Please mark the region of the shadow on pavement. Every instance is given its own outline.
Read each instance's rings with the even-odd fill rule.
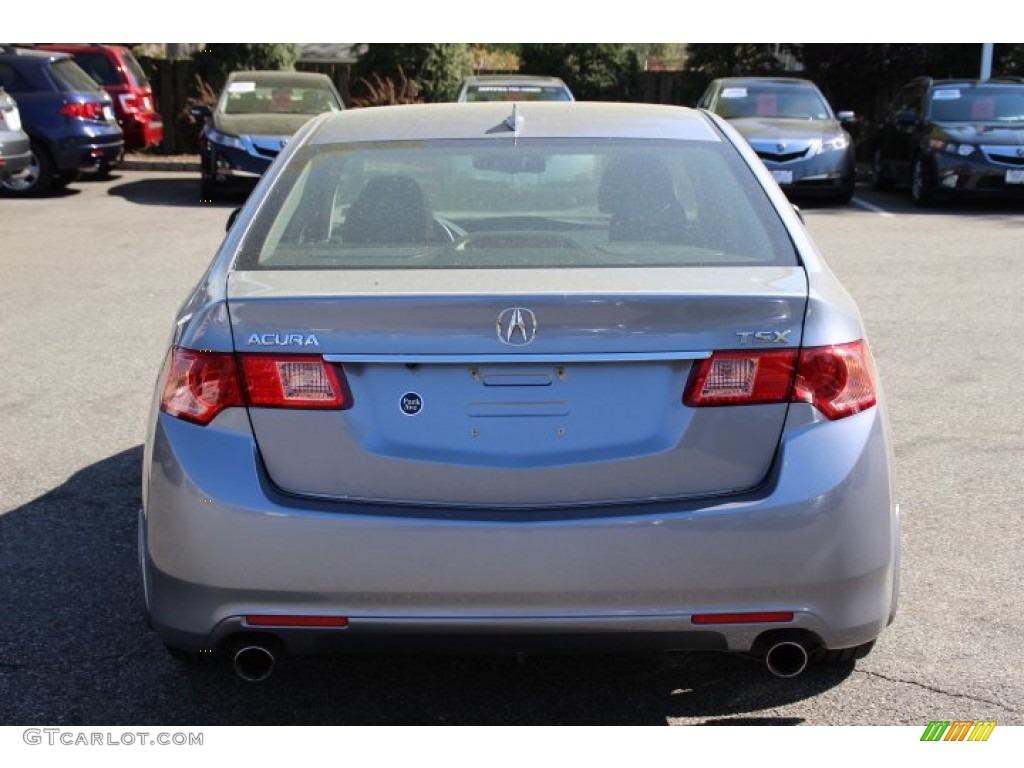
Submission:
[[[228,191],[221,197],[214,199],[201,199],[199,178],[197,174],[185,179],[178,175],[169,175],[117,184],[108,190],[108,194],[120,197],[132,203],[143,205],[184,207],[216,207],[230,209],[243,205],[250,190],[246,189]]]
[[[873,212],[857,204],[858,201],[881,208],[883,212],[900,215],[918,215],[922,216],[943,215],[989,217],[1021,221],[1024,214],[1024,201],[1004,198],[977,199],[965,198],[938,201],[929,207],[915,206],[906,190],[877,191],[867,184],[861,184],[857,187],[853,203],[843,205],[831,204],[826,201],[795,197],[791,200],[803,211],[826,211],[832,213],[855,213],[859,215]]]
[[[673,718],[708,719],[707,724],[797,724],[800,718],[760,716],[756,713],[813,697],[844,682],[854,667],[813,669],[793,681],[772,678],[760,662],[734,655],[709,653],[608,655],[530,656],[521,663],[511,656],[359,655],[283,659],[273,677],[261,684],[244,683],[219,659],[188,665],[172,659],[143,620],[136,562],[136,516],[140,503],[141,445],[79,470],[60,486],[0,518],[0,605],[5,628],[0,641],[0,724],[48,723],[60,725],[421,724],[665,724]]]

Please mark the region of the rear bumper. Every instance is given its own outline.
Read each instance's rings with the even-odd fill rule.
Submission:
[[[116,133],[106,132],[91,132],[85,135],[74,135],[65,138],[58,143],[53,153],[59,171],[115,167],[121,162],[124,149],[123,135],[118,129]]]
[[[25,134],[10,132],[2,132],[0,136],[0,178],[19,173],[29,166],[31,162],[30,141]]]
[[[525,650],[535,646],[606,647],[750,649],[761,632],[776,628],[809,630],[828,648],[851,647],[875,639],[894,615],[897,579],[898,517],[892,496],[884,422],[878,407],[839,422],[795,423],[811,409],[795,405],[772,479],[758,495],[692,503],[662,503],[585,513],[553,510],[528,518],[493,513],[477,515],[340,503],[318,505],[281,497],[266,485],[243,411],[227,411],[205,429],[159,414],[146,452],[140,546],[148,608],[159,635],[172,646],[195,651],[218,647],[237,631],[270,631],[293,653],[422,645],[425,637],[450,650],[454,637],[473,647]],[[342,629],[248,627],[243,617],[256,613],[347,616],[350,625]],[[693,613],[794,611],[792,623],[694,625]]]
[[[120,122],[124,135],[124,142],[126,150],[141,149],[158,145],[164,140],[164,130],[161,116],[156,112],[140,115],[124,116]]]

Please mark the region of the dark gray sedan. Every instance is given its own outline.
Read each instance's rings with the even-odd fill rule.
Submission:
[[[7,180],[20,175],[29,167],[32,159],[29,137],[22,129],[19,111],[13,98],[0,87],[0,181]]]
[[[264,679],[279,655],[367,649],[484,648],[513,652],[558,648],[713,649],[758,654],[778,676],[798,675],[811,660],[848,662],[867,653],[896,613],[899,541],[885,412],[859,312],[817,252],[795,211],[742,137],[711,113],[656,105],[534,102],[418,105],[359,109],[314,118],[285,146],[236,217],[208,272],[179,312],[156,390],[146,444],[139,532],[141,570],[147,609],[158,635],[177,657],[224,653],[247,680]]]
[[[783,189],[794,196],[814,197],[844,204],[852,198],[856,180],[854,147],[850,135],[842,126],[855,118],[852,112],[835,113],[813,82],[794,78],[719,78],[710,84],[698,104],[729,120],[750,144]]]

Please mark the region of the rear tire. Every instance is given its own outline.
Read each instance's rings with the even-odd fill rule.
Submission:
[[[69,184],[75,181],[80,177],[80,172],[77,170],[59,172],[55,175],[51,183],[51,188],[59,189],[64,188]]]
[[[3,180],[0,185],[6,195],[14,197],[32,197],[41,195],[50,190],[56,172],[54,163],[45,147],[32,139],[30,146],[31,158],[29,166],[21,175]]]

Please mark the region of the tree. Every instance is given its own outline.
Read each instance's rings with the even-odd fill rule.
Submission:
[[[731,76],[760,76],[777,74],[781,68],[778,56],[780,50],[779,45],[772,43],[739,43],[707,44],[691,43],[687,47],[686,71],[701,74],[709,83],[712,79]]]
[[[369,44],[355,65],[353,81],[354,95],[364,97],[368,95],[369,88],[367,84],[375,82],[374,75],[382,81],[397,83],[403,76],[414,84],[420,96],[427,102],[451,101],[456,98],[459,86],[463,78],[473,73],[473,59],[471,49],[467,44],[417,43],[413,44]]]
[[[877,120],[897,90],[914,77],[928,75],[937,78],[976,78],[979,72],[981,49],[980,44],[925,44],[896,43],[892,44],[787,44],[786,48],[802,62],[805,71],[797,75],[816,81],[836,109],[851,109],[871,120]]]
[[[195,68],[195,74],[216,92],[221,90],[230,72],[240,70],[292,70],[301,53],[301,47],[297,44],[265,43],[251,43],[231,44],[210,43],[192,55]]]
[[[994,55],[993,76],[1006,75],[1024,76],[1024,44],[995,44],[994,49]]]
[[[631,45],[606,43],[586,44],[529,44],[523,43],[520,52],[520,72],[525,74],[548,75],[561,77],[579,100],[627,101],[633,98],[637,92],[637,76],[639,65],[636,52]]]

